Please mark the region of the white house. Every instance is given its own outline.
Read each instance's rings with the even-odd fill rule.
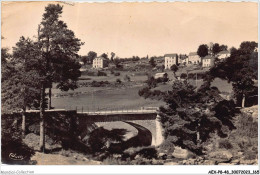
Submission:
[[[178,63],[178,56],[175,52],[174,54],[166,54],[164,55],[165,61],[165,69],[170,69],[172,65],[175,65],[173,64],[177,65]]]
[[[190,52],[188,58],[188,63],[191,64],[199,64],[201,62],[201,58],[200,57],[197,53],[198,52]]]
[[[106,58],[100,57],[98,57],[94,59],[93,62],[93,68],[98,68],[96,69],[100,68],[104,68],[108,66],[108,60],[104,59]]]
[[[212,56],[208,55],[202,58],[202,67],[207,68],[205,67],[210,67],[214,66],[214,64],[215,58]]]
[[[221,59],[225,59],[229,57],[230,57],[230,52],[228,51],[222,51],[218,53],[218,59],[223,60]]]

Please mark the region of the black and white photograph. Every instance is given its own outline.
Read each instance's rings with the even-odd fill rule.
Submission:
[[[1,164],[10,167],[17,165],[30,165],[34,167],[41,165],[92,165],[101,168],[105,165],[131,165],[135,167],[141,165],[164,165],[163,167],[176,167],[180,165],[184,169],[191,165],[237,166],[258,165],[258,2],[103,2],[41,1],[1,1]],[[259,174],[258,168],[244,173]]]

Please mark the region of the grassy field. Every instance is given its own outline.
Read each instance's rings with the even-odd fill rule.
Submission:
[[[127,69],[120,71],[115,70],[114,73],[120,72],[120,76],[115,76],[115,74],[112,74],[110,70],[101,70],[107,74],[107,76],[90,76],[83,72],[79,83],[96,81],[98,82],[103,81],[107,81],[111,83],[111,84],[115,84],[116,80],[119,79],[122,81],[123,86],[119,87],[114,86],[104,87],[79,87],[73,91],[63,92],[57,89],[53,88],[53,95],[52,106],[56,108],[75,109],[77,108],[80,111],[89,111],[105,110],[138,109],[142,107],[158,107],[165,104],[163,103],[165,102],[148,99],[144,99],[138,95],[138,91],[144,87],[147,79],[147,74],[154,75],[161,70],[153,71],[149,69],[138,70],[138,71],[132,69],[138,65],[138,62],[133,63],[126,63],[125,67],[130,67],[131,69]],[[230,93],[232,90],[232,85],[224,81],[219,79],[215,79],[212,84],[212,86],[216,86],[221,92],[226,92]],[[166,85],[162,84],[158,85],[155,89],[163,91],[171,90],[172,84],[175,79],[173,72],[169,70],[165,70],[169,77],[169,81]],[[179,76],[181,73],[185,73],[188,69],[192,73],[208,71],[205,69],[198,69],[198,66],[187,66],[189,67],[179,68],[176,74]],[[203,84],[203,80],[188,80],[193,85],[199,87]],[[130,77],[130,82],[124,79],[126,75]],[[98,71],[92,69],[88,67],[89,71]]]
[[[52,103],[55,108],[75,109],[76,108],[80,111],[81,111],[83,106],[83,111],[87,111],[108,110],[135,109],[139,109],[142,107],[158,107],[164,104],[163,102],[149,99],[145,99],[139,96],[137,91],[143,87],[130,87],[132,88],[128,88],[124,89],[125,88],[117,89],[111,89],[107,90],[105,89],[93,91],[93,93],[84,94],[77,96],[68,96],[60,98],[53,98]]]

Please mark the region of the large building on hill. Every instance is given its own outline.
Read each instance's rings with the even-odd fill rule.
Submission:
[[[108,60],[103,57],[98,57],[94,59],[93,62],[93,68],[99,69],[100,68],[104,68],[108,66]]]
[[[197,64],[201,63],[201,59],[199,55],[198,56],[197,52],[190,52],[188,58],[188,64]]]
[[[214,66],[215,59],[216,58],[210,55],[208,55],[202,58],[202,67],[205,68]]]
[[[178,56],[175,52],[174,54],[166,54],[164,55],[165,61],[165,69],[170,69],[172,65],[177,65],[178,63]]]
[[[222,51],[217,54],[218,55],[218,59],[222,60],[227,58],[230,57],[230,52],[228,51]]]
[[[178,63],[183,64],[188,64],[188,56],[185,54],[180,54],[178,58]]]

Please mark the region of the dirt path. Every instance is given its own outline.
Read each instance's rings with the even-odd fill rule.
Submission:
[[[100,165],[101,163],[97,161],[88,160],[87,158],[82,160],[77,160],[77,158],[75,157],[66,157],[61,155],[55,154],[45,154],[37,152],[36,153],[31,159],[31,160],[35,160],[37,161],[37,165]]]

